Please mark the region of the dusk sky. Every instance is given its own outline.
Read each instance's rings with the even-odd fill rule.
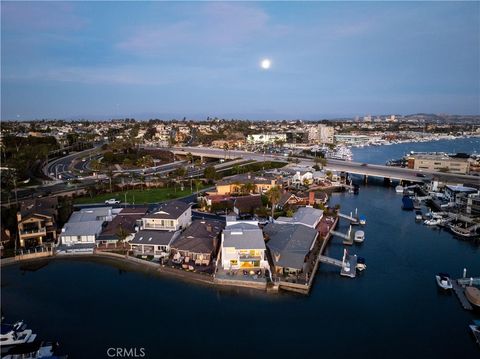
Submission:
[[[232,3],[210,2],[82,2],[1,2],[2,33],[1,56],[1,119],[81,118],[102,119],[114,117],[204,119],[208,116],[256,119],[315,119],[372,114],[446,113],[457,114],[480,114],[480,6],[478,2],[411,2],[391,3],[373,2],[236,2]],[[262,69],[259,63],[267,57],[272,64],[269,70]]]

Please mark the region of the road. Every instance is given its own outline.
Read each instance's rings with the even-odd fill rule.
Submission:
[[[379,177],[416,182],[421,182],[426,178],[432,178],[452,183],[474,184],[478,184],[480,181],[479,177],[475,176],[429,171],[419,171],[406,168],[402,168],[379,165],[366,164],[354,162],[328,159],[325,169],[335,171],[341,171],[353,174],[364,175],[375,177]],[[226,154],[224,150],[220,149],[199,147],[178,147],[168,149],[177,155],[184,155],[189,152],[196,156],[200,156],[214,158],[224,158]],[[265,161],[273,161],[288,162],[284,156],[272,154],[265,154],[234,150],[229,150],[226,155],[231,158],[242,158],[246,160]],[[313,159],[303,158],[298,158],[300,162],[298,166],[314,166]]]

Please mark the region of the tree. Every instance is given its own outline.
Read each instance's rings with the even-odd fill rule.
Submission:
[[[117,229],[116,234],[119,239],[118,238],[117,244],[122,245],[125,240],[130,233],[121,226],[120,225]]]
[[[242,188],[242,192],[246,193],[250,193],[255,192],[256,187],[254,183],[250,182],[246,182],[241,188]]]
[[[281,197],[281,191],[279,187],[277,186],[272,186],[266,193],[266,195],[270,202],[271,206],[272,216],[272,218],[273,220],[275,207],[277,205]]]
[[[204,176],[206,179],[211,180],[215,179],[217,174],[214,166],[209,166],[205,168],[204,172]]]
[[[310,182],[310,180],[306,178],[304,178],[303,181],[303,185],[307,187],[309,186]]]
[[[227,154],[229,149],[229,147],[228,143],[225,143],[223,146],[223,148],[225,152],[225,159],[227,158]]]

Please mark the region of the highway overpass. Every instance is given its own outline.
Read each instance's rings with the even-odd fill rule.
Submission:
[[[328,170],[346,172],[352,174],[361,175],[369,177],[378,177],[401,181],[422,182],[426,179],[437,179],[445,182],[463,184],[480,184],[480,177],[468,175],[464,175],[449,173],[426,171],[419,171],[406,168],[395,167],[354,162],[329,159],[325,168]],[[287,157],[280,155],[256,153],[252,152],[235,150],[227,150],[203,147],[173,147],[171,148],[165,148],[180,157],[185,156],[188,152],[195,156],[209,158],[241,158],[245,160],[266,161],[278,161],[287,163]],[[300,162],[298,166],[314,166],[313,159],[303,158],[298,158]]]

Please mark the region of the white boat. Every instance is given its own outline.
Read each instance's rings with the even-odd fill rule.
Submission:
[[[361,257],[358,257],[357,262],[356,268],[358,271],[362,271],[366,269],[367,267],[365,263],[365,259]]]
[[[436,226],[440,224],[441,222],[441,220],[439,219],[428,219],[430,220],[425,220],[424,223],[425,225],[432,226]]]
[[[6,352],[6,353],[2,355],[2,359],[28,359],[53,358],[55,354],[54,352],[57,345],[52,343],[46,343],[38,341],[33,341],[35,342],[22,344],[13,347]],[[62,357],[55,356],[55,358],[60,358]]]
[[[364,241],[365,237],[364,231],[358,230],[357,232],[356,230],[354,237],[354,241],[358,243],[362,243]]]
[[[12,347],[17,345],[34,342],[36,335],[30,329],[26,329],[26,325],[23,321],[19,321],[13,324],[1,324],[1,335],[0,333],[1,352],[3,353]]]
[[[398,193],[403,194],[404,190],[404,187],[400,185],[396,186],[395,189],[396,193]]]
[[[446,290],[451,289],[453,288],[452,283],[448,274],[442,273],[440,273],[435,276],[437,283],[437,285],[441,288]]]

